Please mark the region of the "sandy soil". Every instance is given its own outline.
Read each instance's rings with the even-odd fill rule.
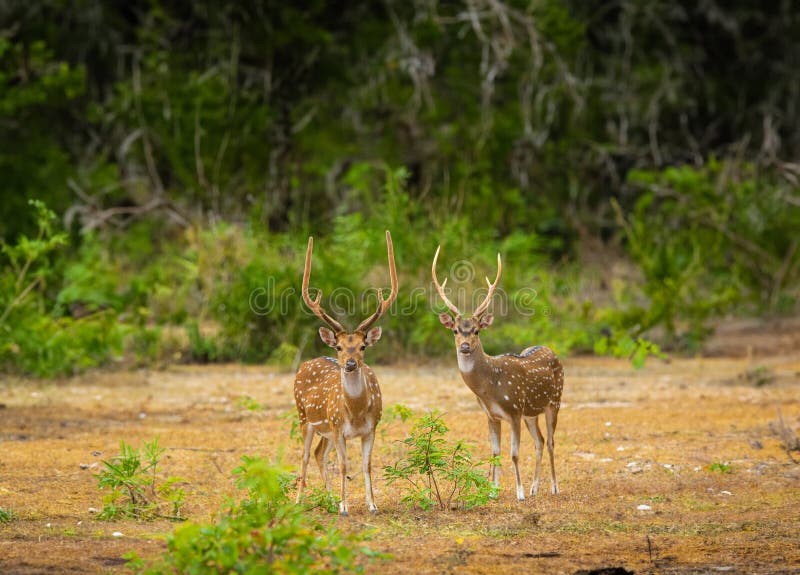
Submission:
[[[625,361],[590,358],[567,359],[564,399],[556,437],[556,459],[561,495],[549,495],[547,480],[538,496],[516,503],[508,456],[508,429],[503,427],[504,468],[501,498],[481,510],[466,512],[420,512],[402,508],[399,489],[385,484],[379,470],[394,460],[408,424],[382,423],[374,455],[378,516],[370,516],[365,509],[362,478],[357,475],[350,485],[351,517],[335,519],[341,526],[374,528],[373,548],[392,553],[395,558],[367,565],[368,573],[572,573],[582,569],[621,566],[638,573],[800,573],[800,468],[774,432],[779,410],[787,427],[800,431],[800,353],[759,359],[706,358],[651,362],[638,372]],[[9,379],[0,384],[0,507],[14,510],[16,519],[0,526],[0,573],[126,573],[122,554],[132,550],[149,557],[165,548],[161,536],[175,528],[171,522],[97,521],[89,509],[102,507],[96,477],[100,460],[115,455],[121,439],[136,446],[158,434],[167,451],[162,462],[166,473],[188,478],[186,513],[192,520],[207,520],[233,488],[230,473],[243,454],[275,456],[282,449],[286,460],[297,464],[301,453],[280,415],[293,410],[292,375],[261,367],[223,366],[187,366],[158,371],[96,372],[56,383]],[[433,407],[444,411],[454,437],[470,439],[478,456],[489,456],[485,419],[468,389],[460,382],[454,362],[423,366],[376,366],[386,406],[401,402],[419,412]],[[533,473],[533,440],[525,435],[520,453],[527,489]],[[350,444],[351,462],[361,462],[357,444]],[[730,474],[712,470],[713,462],[731,466]],[[248,396],[265,407],[255,411],[246,408]],[[312,485],[321,482],[316,467],[309,472]]]

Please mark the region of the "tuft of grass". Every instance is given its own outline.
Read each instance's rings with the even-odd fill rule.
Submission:
[[[730,464],[723,462],[712,462],[708,467],[709,471],[721,473],[725,474],[729,474],[733,472],[733,468]]]
[[[304,493],[301,501],[306,510],[320,509],[330,514],[338,514],[339,508],[340,498],[332,492],[320,487],[314,487]]]
[[[768,366],[759,365],[743,372],[738,375],[737,379],[742,380],[747,383],[757,387],[761,387],[773,383],[776,377],[774,371]]]
[[[243,409],[250,411],[257,411],[265,409],[264,405],[263,405],[253,398],[247,395],[244,395],[236,397],[235,404],[238,408]]]
[[[0,524],[10,523],[15,517],[14,511],[10,509],[4,509],[0,507]]]

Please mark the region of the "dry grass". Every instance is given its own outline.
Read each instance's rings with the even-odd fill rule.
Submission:
[[[360,475],[351,482],[350,517],[336,520],[341,527],[374,528],[373,548],[392,553],[395,558],[368,566],[368,573],[572,573],[578,570],[618,565],[639,573],[788,573],[800,570],[800,467],[789,458],[780,438],[769,430],[780,407],[785,428],[795,433],[800,422],[800,358],[790,356],[762,360],[772,376],[767,384],[755,385],[740,375],[753,369],[752,361],[733,359],[694,359],[652,364],[638,373],[621,361],[602,359],[567,360],[564,403],[555,440],[561,495],[549,496],[547,480],[539,496],[518,504],[513,497],[513,479],[506,466],[499,500],[478,511],[441,513],[405,510],[399,503],[400,493],[386,485],[377,471],[376,495],[381,513],[374,517],[366,513]],[[102,505],[92,466],[116,453],[120,439],[138,445],[157,434],[168,450],[163,461],[167,473],[189,478],[187,514],[195,520],[207,520],[233,490],[230,473],[243,454],[275,456],[282,451],[287,462],[297,463],[301,448],[288,439],[288,427],[278,416],[293,409],[291,375],[262,368],[235,366],[192,367],[156,372],[95,373],[62,382],[6,381],[0,388],[0,507],[16,511],[17,519],[0,527],[0,573],[74,572],[85,573],[126,572],[120,557],[131,549],[148,556],[164,548],[159,535],[174,528],[169,522],[98,522],[88,510]],[[469,390],[460,382],[454,364],[406,368],[377,366],[386,406],[402,402],[417,411],[433,408],[444,410],[454,437],[469,438],[477,455],[488,456],[486,422]],[[407,424],[383,422],[373,458],[376,471],[393,461]],[[527,488],[533,471],[533,441],[524,437],[521,456]],[[266,408],[250,412],[241,397],[252,397]],[[351,461],[360,464],[359,451],[351,444]],[[504,425],[503,450],[508,451],[508,430]],[[311,468],[310,482],[319,484],[318,472]]]

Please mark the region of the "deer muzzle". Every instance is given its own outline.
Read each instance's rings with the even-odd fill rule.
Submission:
[[[464,342],[460,345],[459,349],[460,353],[465,354],[470,354],[472,350],[471,349],[469,343]]]
[[[354,359],[350,359],[345,362],[344,370],[347,372],[351,372],[357,369],[357,363]]]

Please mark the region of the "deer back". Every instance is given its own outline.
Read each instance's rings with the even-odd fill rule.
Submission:
[[[486,361],[484,365],[470,373],[461,372],[466,384],[480,397],[487,407],[496,406],[506,413],[520,413],[524,416],[532,416],[540,414],[548,404],[559,410],[563,385],[563,368],[556,354],[550,348],[537,346],[525,350],[520,354],[507,354],[496,356],[486,356]]]

